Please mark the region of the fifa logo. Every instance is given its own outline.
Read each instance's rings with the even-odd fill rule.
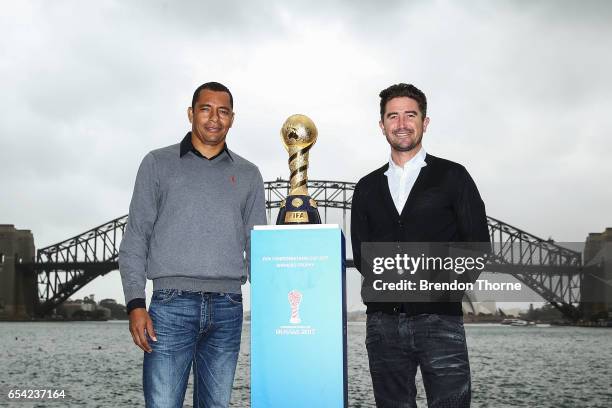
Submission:
[[[288,293],[288,298],[289,304],[291,308],[291,316],[289,322],[292,324],[297,324],[301,323],[301,319],[299,315],[299,306],[301,302],[302,298],[302,293],[296,290],[293,290]]]

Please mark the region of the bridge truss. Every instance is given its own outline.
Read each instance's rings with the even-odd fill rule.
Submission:
[[[560,246],[549,240],[544,240],[496,219],[488,216],[489,231],[493,245],[493,262],[488,270],[492,272],[508,273],[528,286],[558,309],[568,318],[575,319],[579,317],[580,286],[583,274],[581,253]],[[127,214],[74,237],[38,250],[36,261],[32,266],[38,277],[38,297],[37,314],[46,315],[92,280],[118,268],[119,245],[127,223]],[[347,224],[355,183],[336,181],[310,180],[308,184],[309,194],[317,201],[323,222],[342,222],[343,231],[347,231]],[[270,222],[288,193],[290,185],[287,180],[265,181],[266,205]],[[353,265],[352,260],[347,260],[347,265]]]
[[[508,273],[526,285],[559,310],[567,317],[576,320],[579,316],[580,290],[584,274],[582,264],[582,256],[580,252],[563,247],[557,244],[551,239],[545,240],[491,217],[487,217],[489,230],[493,249],[493,262],[488,264],[488,271],[493,272]]]
[[[36,262],[33,267],[37,274],[39,304],[36,309],[38,315],[46,315],[95,278],[118,268],[118,261],[119,245],[127,223],[127,214],[101,225],[74,237],[38,250],[37,253]]]

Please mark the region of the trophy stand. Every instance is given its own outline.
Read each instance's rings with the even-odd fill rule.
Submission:
[[[321,224],[316,202],[308,195],[307,182],[307,175],[309,151],[316,141],[318,132],[315,125],[311,119],[304,115],[297,114],[291,116],[286,120],[281,129],[281,137],[284,145],[289,154],[290,184],[290,190],[288,195],[281,205],[276,221],[276,225],[299,224]]]
[[[281,131],[282,140],[289,154],[290,190],[280,209],[275,225],[255,226],[251,234],[251,408],[287,407],[296,408],[324,407],[329,408],[346,408],[348,404],[347,361],[346,352],[345,243],[342,231],[338,225],[322,224],[316,202],[308,195],[307,182],[308,154],[317,137],[317,130],[312,120],[303,115],[291,115],[283,125]]]

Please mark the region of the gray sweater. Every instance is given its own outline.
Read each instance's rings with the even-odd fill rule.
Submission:
[[[253,226],[266,224],[264,189],[262,177],[257,167],[233,152],[224,152],[212,160],[203,159],[190,152],[181,157],[179,143],[147,153],[138,171],[130,207],[128,221],[119,252],[119,264],[126,304],[132,299],[145,298],[145,279],[153,279],[153,289],[173,289],[210,292],[240,293],[240,286],[247,280],[248,270],[250,232]]]

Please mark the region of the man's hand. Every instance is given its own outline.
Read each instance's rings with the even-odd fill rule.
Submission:
[[[147,338],[147,334],[153,341],[157,341],[151,318],[145,308],[135,308],[129,314],[129,327],[134,343],[144,351],[148,353],[152,353],[152,349],[149,344]]]

